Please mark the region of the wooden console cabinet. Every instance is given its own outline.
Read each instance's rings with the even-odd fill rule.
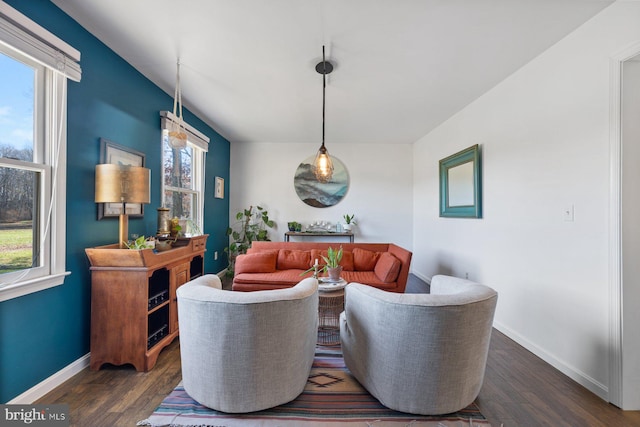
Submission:
[[[207,234],[181,241],[184,245],[162,252],[156,252],[151,249],[139,250],[119,249],[117,244],[85,249],[91,265],[91,301],[90,370],[98,370],[105,362],[117,365],[132,364],[137,371],[147,371],[153,368],[162,349],[171,343],[178,334],[178,318],[176,289],[188,281],[204,273],[204,256]]]

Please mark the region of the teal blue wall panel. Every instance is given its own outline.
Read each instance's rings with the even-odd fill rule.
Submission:
[[[156,208],[160,206],[161,162],[159,110],[172,110],[173,99],[147,79],[48,0],[5,0],[8,4],[76,48],[81,52],[82,81],[68,83],[67,182],[66,269],[71,272],[64,285],[0,303],[0,402],[7,402],[73,362],[89,352],[90,298],[90,281],[89,264],[83,249],[87,247],[115,243],[118,231],[118,219],[97,220],[97,208],[94,202],[94,169],[100,158],[100,137],[145,153],[147,166],[152,170],[152,186],[151,203],[145,206],[144,218],[130,220],[130,232],[147,235],[154,234],[157,228]],[[205,232],[209,234],[205,266],[205,272],[219,272],[225,267],[222,259],[213,261],[213,252],[226,247],[227,239],[225,233],[229,218],[228,197],[216,200],[213,196],[214,176],[223,177],[228,187],[230,151],[229,142],[199,118],[187,111],[184,116],[188,122],[211,139],[206,167]]]

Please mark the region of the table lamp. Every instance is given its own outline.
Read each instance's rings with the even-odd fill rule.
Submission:
[[[150,169],[136,166],[128,166],[112,164],[100,164],[96,166],[95,191],[95,203],[122,203],[122,210],[119,216],[119,244],[120,248],[126,248],[126,242],[128,242],[128,216],[126,210],[126,203],[150,203]]]

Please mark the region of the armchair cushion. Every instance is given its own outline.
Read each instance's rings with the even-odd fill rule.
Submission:
[[[295,399],[305,388],[314,357],[318,322],[318,283],[316,279],[304,279],[291,288],[246,293],[221,290],[220,279],[214,275],[204,275],[177,288],[183,385],[188,394],[201,404],[220,411],[232,413],[252,412],[280,405]]]

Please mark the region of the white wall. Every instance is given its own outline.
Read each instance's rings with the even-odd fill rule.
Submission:
[[[230,213],[233,218],[238,210],[257,204],[268,210],[269,216],[277,222],[277,230],[270,233],[271,240],[282,241],[289,221],[296,221],[305,224],[318,220],[341,222],[343,214],[355,214],[358,225],[355,229],[356,242],[392,242],[411,250],[412,246],[412,217],[413,213],[412,172],[412,146],[407,144],[333,144],[326,142],[329,153],[343,162],[350,176],[350,187],[346,196],[335,206],[324,208],[315,208],[307,205],[298,198],[293,185],[294,174],[300,163],[317,152],[320,144],[250,143],[231,143],[230,202]]]
[[[427,279],[436,273],[448,273],[486,283],[499,291],[496,327],[605,399],[608,393],[609,297],[608,269],[609,137],[609,58],[617,51],[640,39],[640,2],[617,2],[608,8],[416,143],[414,167],[414,255],[412,264],[413,272]],[[438,160],[476,143],[481,144],[483,172],[483,219],[447,219],[438,217]],[[575,221],[565,221],[564,211],[573,206]]]
[[[640,205],[640,192],[637,187],[640,182],[640,106],[640,63],[638,56],[635,60],[624,62],[623,67],[622,126],[622,198],[622,248],[623,264],[622,275],[624,307],[623,311],[624,325],[635,325],[630,327],[623,328],[623,377],[629,379],[634,386],[640,383],[640,335],[636,325],[640,325],[640,310],[637,309],[638,305],[632,303],[640,301],[640,241],[640,223],[638,212]],[[640,402],[640,387],[628,386],[625,382],[623,385],[624,407],[639,407],[636,402]]]

